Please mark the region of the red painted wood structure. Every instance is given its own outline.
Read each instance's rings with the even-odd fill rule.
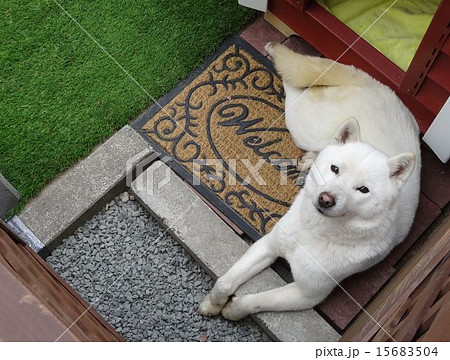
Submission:
[[[448,37],[450,29],[450,0],[442,0],[407,71],[405,72],[321,6],[312,0],[269,0],[268,10],[276,17],[288,26],[328,58],[337,59],[342,63],[354,65],[364,70],[380,81],[393,89],[415,116],[424,134],[448,98],[450,90],[450,41]]]

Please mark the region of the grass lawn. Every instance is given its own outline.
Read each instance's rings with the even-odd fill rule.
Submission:
[[[95,146],[126,124],[153,102],[52,0],[8,0],[0,3],[0,61],[2,76],[0,84],[0,171],[19,191],[22,197],[16,212],[48,182],[57,174],[89,154]],[[60,4],[156,99],[167,92],[193,69],[225,39],[240,29],[255,16],[255,12],[238,5],[236,0],[187,0],[183,1],[163,0],[83,0],[73,1],[59,0]]]

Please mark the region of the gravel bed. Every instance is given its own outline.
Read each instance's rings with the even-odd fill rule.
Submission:
[[[124,193],[109,204],[53,251],[46,261],[108,321],[128,341],[270,341],[269,337],[249,318],[233,323],[221,317],[205,318],[196,313],[198,305],[214,283],[211,279],[178,243],[169,235],[163,229],[128,193]]]

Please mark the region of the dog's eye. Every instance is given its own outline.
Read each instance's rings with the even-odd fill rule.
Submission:
[[[339,168],[336,166],[335,165],[331,165],[331,171],[337,175],[339,172]]]
[[[360,191],[362,193],[368,193],[369,191],[370,190],[366,187],[364,186],[362,186],[356,189],[356,190]]]

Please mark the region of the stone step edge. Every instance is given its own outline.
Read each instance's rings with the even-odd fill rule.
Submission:
[[[215,279],[226,271],[247,249],[248,245],[205,204],[197,194],[166,165],[160,161],[156,161],[145,171],[140,174],[131,184],[131,190],[136,198],[167,230],[207,272],[211,276]],[[304,311],[275,313],[271,312],[257,314],[252,317],[275,341],[337,341],[340,336],[314,309]],[[286,284],[271,268],[265,270],[242,286],[237,293],[251,293],[268,290]]]

